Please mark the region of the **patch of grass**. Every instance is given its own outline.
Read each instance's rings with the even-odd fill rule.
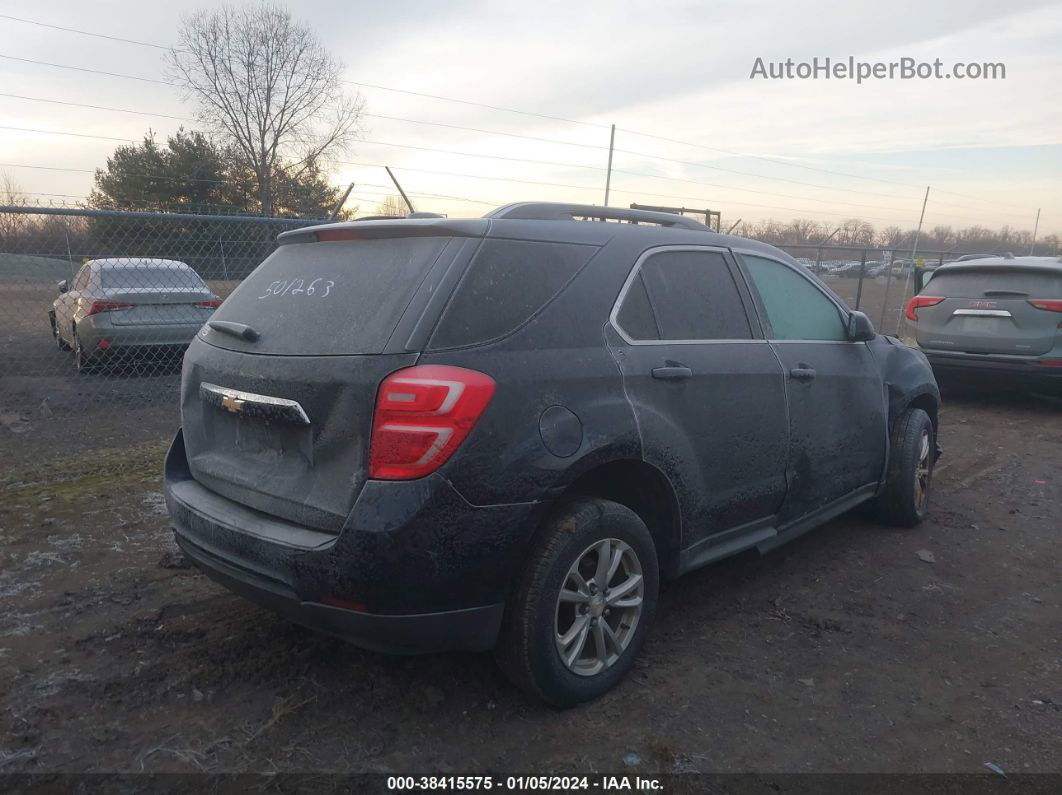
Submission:
[[[8,508],[15,504],[51,503],[52,508],[70,507],[102,494],[124,493],[155,488],[160,484],[163,462],[169,439],[162,438],[123,448],[105,448],[67,458],[59,457],[43,462],[31,462],[6,474],[0,481],[0,509]]]
[[[80,266],[79,260],[72,263],[66,259],[54,258],[19,254],[1,253],[0,258],[0,278],[8,277],[47,282],[56,282],[63,279],[70,279]]]

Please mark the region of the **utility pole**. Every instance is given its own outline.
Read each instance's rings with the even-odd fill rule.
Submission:
[[[740,218],[732,224],[728,229],[726,233],[727,235],[731,234],[736,227],[741,223],[742,219]]]
[[[1034,228],[1033,235],[1029,250],[1029,255],[1032,256],[1034,252],[1035,242],[1038,232],[1038,224],[1041,212],[1041,208],[1038,208]]]
[[[927,186],[921,211],[920,218],[913,244],[911,262],[912,267],[906,271],[903,290],[902,299],[906,297],[906,293],[911,274],[916,267],[917,251],[926,208],[931,186]],[[889,268],[887,277],[885,294],[883,300],[880,327],[884,328],[886,311],[891,280],[892,269]],[[901,327],[905,318],[902,309],[898,314],[896,329],[896,335],[899,336]]]
[[[414,206],[402,188],[397,179],[388,166],[384,167],[405,202],[410,213],[415,212]]]
[[[612,123],[610,133],[610,139],[608,156],[604,203],[605,208],[609,206],[610,183],[614,148],[614,143],[616,126]]]

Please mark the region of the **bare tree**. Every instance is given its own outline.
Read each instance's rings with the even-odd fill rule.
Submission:
[[[0,204],[7,206],[25,206],[28,202],[19,184],[6,172],[0,172]],[[7,241],[13,237],[24,225],[24,216],[12,213],[0,214],[0,240]]]
[[[228,144],[231,153],[254,174],[262,215],[273,214],[278,170],[291,181],[345,150],[355,137],[363,103],[359,96],[342,91],[342,63],[331,55],[310,28],[295,21],[287,10],[277,5],[265,3],[199,12],[182,20],[177,47],[168,53],[169,73],[189,98],[197,102],[197,118]]]
[[[379,203],[376,209],[376,214],[386,216],[405,217],[408,211],[404,201],[395,195],[388,195],[383,201]]]

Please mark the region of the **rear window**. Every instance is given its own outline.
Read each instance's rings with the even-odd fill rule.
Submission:
[[[481,246],[463,277],[443,315],[433,336],[430,347],[435,349],[465,346],[484,342],[506,335],[525,322],[555,296],[597,250],[597,246],[507,240],[487,239]]]
[[[210,331],[210,342],[221,347],[266,354],[329,355],[381,353],[414,293],[450,238],[442,237],[408,237],[282,245],[243,281],[211,319],[249,324],[261,337],[253,344],[229,335]]]
[[[192,288],[201,289],[204,285],[202,279],[191,269],[170,268],[148,265],[128,265],[130,266],[103,268],[99,273],[102,288]]]
[[[934,271],[923,291],[949,298],[981,298],[995,294],[1005,298],[1007,293],[1013,293],[1015,297],[1062,298],[1062,274],[1028,269],[1015,266],[996,268],[976,268]]]

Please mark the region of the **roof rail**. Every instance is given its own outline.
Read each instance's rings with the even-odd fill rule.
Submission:
[[[705,225],[692,219],[679,215],[670,213],[576,204],[541,202],[523,202],[506,205],[488,213],[483,217],[499,219],[538,220],[557,220],[572,221],[578,218],[593,218],[623,221],[651,223],[669,227],[676,227],[700,231],[714,231]]]

